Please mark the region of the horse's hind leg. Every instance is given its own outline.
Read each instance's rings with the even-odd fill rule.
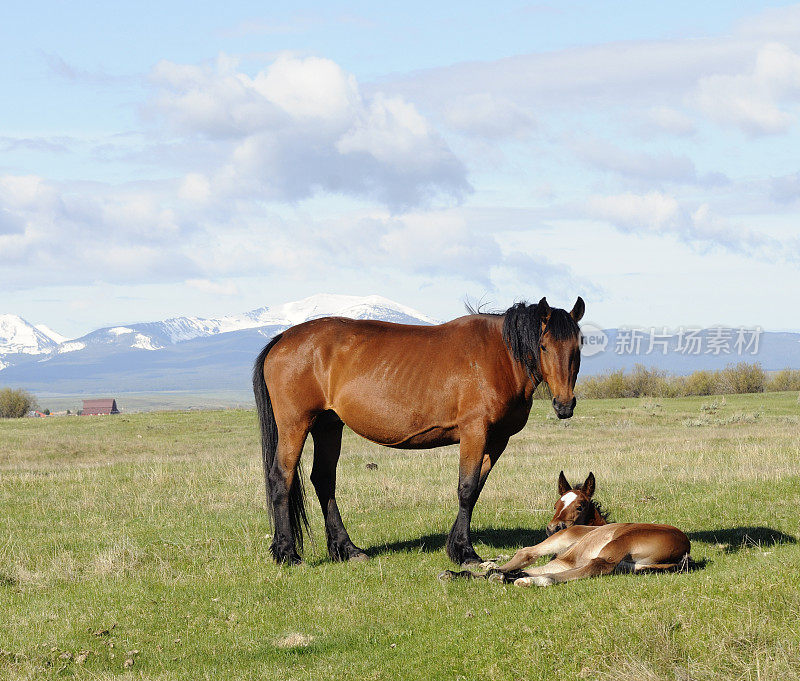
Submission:
[[[297,563],[302,562],[296,548],[298,543],[302,546],[302,522],[306,521],[301,490],[301,482],[297,477],[297,469],[302,451],[308,432],[308,424],[298,424],[288,427],[278,424],[279,439],[275,458],[268,474],[270,497],[273,512],[274,534],[271,549],[274,559],[280,563]]]
[[[345,528],[335,499],[336,469],[340,455],[343,424],[334,414],[325,414],[318,419],[311,431],[314,447],[314,461],[310,478],[317,494],[325,521],[328,551],[333,561],[352,560],[364,560],[368,558],[364,552],[353,544]]]

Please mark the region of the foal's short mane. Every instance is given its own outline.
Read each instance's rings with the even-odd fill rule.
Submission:
[[[590,499],[590,503],[592,503],[597,512],[607,523],[611,523],[612,521],[610,518],[610,512],[605,510],[600,502],[593,500],[595,499]]]

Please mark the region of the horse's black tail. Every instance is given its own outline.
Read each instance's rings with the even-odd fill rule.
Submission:
[[[257,413],[259,420],[261,433],[262,455],[267,501],[271,519],[273,513],[271,484],[269,474],[273,464],[278,445],[278,431],[270,396],[264,379],[263,370],[265,358],[274,345],[281,339],[282,334],[278,334],[262,350],[255,361],[253,373],[253,386]],[[300,465],[298,464],[289,493],[289,510],[293,536],[298,548],[303,549],[303,525],[309,527],[305,507],[305,496]],[[272,550],[275,554],[275,542],[273,537]]]

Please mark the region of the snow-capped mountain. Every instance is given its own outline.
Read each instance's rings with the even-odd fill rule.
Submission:
[[[34,327],[42,333],[52,339],[57,343],[60,344],[65,342],[69,339],[61,334],[53,330],[44,324],[38,324]]]
[[[61,341],[66,339],[43,326],[34,326],[19,316],[11,314],[0,314],[0,362],[5,356],[21,354],[28,355],[46,354],[54,351]]]
[[[321,316],[339,316],[362,319],[378,319],[403,323],[420,324],[437,323],[433,319],[413,309],[380,296],[361,297],[331,294],[319,294],[301,300],[218,318],[178,317],[156,322],[148,322],[101,328],[75,339],[67,339],[43,325],[34,326],[14,315],[0,315],[0,370],[25,360],[21,355],[42,355],[38,362],[47,362],[59,356],[75,353],[92,354],[132,350],[155,351],[195,339],[254,329],[270,329],[270,336],[290,326]]]
[[[176,343],[199,337],[268,326],[292,326],[316,318],[326,316],[337,316],[358,319],[377,319],[402,323],[438,323],[434,319],[406,306],[377,295],[364,297],[330,294],[318,294],[304,299],[272,307],[264,307],[241,314],[225,316],[220,318],[179,317],[152,324],[133,325],[128,329],[149,336],[152,344],[161,347],[168,343]]]

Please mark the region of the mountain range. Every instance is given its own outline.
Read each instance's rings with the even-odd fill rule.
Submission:
[[[270,338],[291,326],[317,317],[338,316],[360,319],[376,319],[409,324],[435,324],[437,320],[406,306],[379,296],[362,297],[328,294],[319,294],[302,300],[217,318],[177,317],[157,322],[145,322],[100,328],[78,338],[66,339],[43,325],[36,326],[15,315],[0,315],[0,384],[49,393],[76,393],[175,390],[217,390],[240,389],[247,386],[253,359]]]
[[[248,399],[252,361],[269,338],[291,326],[321,316],[338,316],[416,324],[435,324],[437,320],[406,306],[379,296],[358,297],[323,293],[302,300],[217,318],[178,317],[156,322],[144,322],[100,328],[76,339],[67,339],[42,324],[34,325],[15,315],[0,314],[0,386],[23,387],[37,394],[99,394],[234,391]],[[800,333],[762,332],[756,346],[737,353],[732,333],[726,351],[710,352],[714,330],[703,331],[696,354],[675,351],[682,341],[675,335],[659,338],[654,352],[645,336],[638,351],[619,352],[624,348],[631,349],[630,332],[623,329],[594,330],[605,335],[606,351],[594,354],[586,351],[581,368],[582,376],[618,369],[631,369],[637,362],[682,375],[700,369],[718,369],[737,361],[759,362],[766,371],[800,367]]]

